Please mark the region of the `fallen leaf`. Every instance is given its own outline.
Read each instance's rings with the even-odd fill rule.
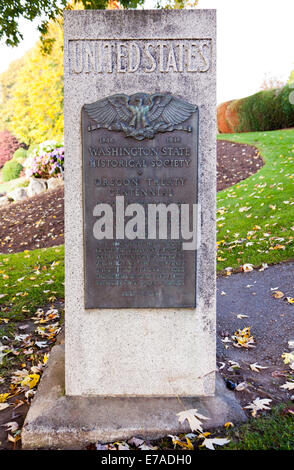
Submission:
[[[129,440],[128,439],[128,444],[133,445],[137,447],[138,447],[144,443],[144,440],[143,440],[139,438],[134,437]]]
[[[140,448],[138,449],[143,450],[158,450],[158,447],[156,446],[152,446],[145,443],[144,443],[138,447]]]
[[[10,434],[8,434],[8,438],[7,436],[8,441],[15,443],[19,440],[21,439],[21,438],[20,434],[15,435],[17,436],[13,436]]]
[[[288,413],[292,415],[294,415],[294,409],[290,408],[285,409],[283,410],[283,414],[287,414]]]
[[[237,330],[234,335],[230,336],[235,342],[234,346],[237,347],[243,347],[245,348],[256,347],[252,344],[255,342],[253,337],[250,332],[250,327],[245,327],[245,328]]]
[[[108,450],[108,445],[106,444],[100,444],[99,442],[95,444],[96,450]]]
[[[275,291],[272,295],[273,297],[278,299],[284,297],[284,293],[280,291]]]
[[[226,338],[220,340],[224,343],[231,343],[232,342],[228,337],[224,337]]]
[[[19,427],[18,423],[16,421],[13,421],[6,423],[0,426],[5,427],[6,427],[6,431],[12,432],[14,433]]]
[[[240,369],[240,365],[239,363],[235,361],[229,360],[229,362],[231,365],[228,369],[228,371],[234,371],[236,369]]]
[[[266,263],[262,263],[262,265],[260,269],[259,270],[259,271],[263,271],[268,268],[268,264]]]
[[[116,443],[114,444],[118,446],[118,450],[130,450],[129,445],[127,443],[123,441],[124,442],[114,442]]]
[[[198,431],[203,432],[202,425],[203,424],[201,420],[207,420],[211,418],[209,418],[204,416],[199,413],[197,409],[189,409],[191,410],[186,410],[179,413],[177,413],[178,419],[180,423],[183,423],[186,419],[189,423],[190,427],[192,431]]]
[[[47,342],[45,341],[36,341],[35,344],[38,348],[44,348],[48,346]]]
[[[224,425],[225,428],[227,429],[231,427],[234,427],[234,424],[231,422],[226,422]]]
[[[194,447],[191,442],[189,438],[185,437],[186,441],[186,442],[181,441],[178,437],[178,436],[169,435],[172,439],[172,443],[181,447],[181,448],[185,448],[190,450],[194,450]]]
[[[281,356],[284,360],[284,363],[287,364],[294,362],[294,350],[293,352],[287,353],[287,352],[282,354]]]
[[[246,381],[244,381],[240,383],[235,387],[235,391],[242,391],[246,389],[248,385]]]
[[[243,272],[248,272],[253,271],[253,265],[248,263],[246,264],[245,264],[241,266],[241,270],[245,271]]]
[[[276,378],[280,377],[284,377],[288,375],[289,374],[288,371],[274,370],[276,371],[273,371],[271,375],[272,375],[272,377]]]
[[[259,373],[260,370],[262,369],[266,369],[269,367],[264,367],[259,365],[256,363],[252,364],[250,364],[250,367],[252,371]]]
[[[283,385],[279,387],[282,388],[286,390],[294,390],[294,382],[288,382],[288,381]]]
[[[22,380],[21,385],[24,386],[29,386],[29,390],[30,389],[34,388],[39,381],[40,379],[40,375],[38,374],[29,374]]]
[[[201,445],[202,448],[203,446],[211,450],[215,450],[214,445],[222,446],[227,444],[231,441],[229,439],[223,438],[213,438],[209,439],[206,438]]]
[[[270,399],[261,399],[258,397],[251,403],[244,408],[248,409],[252,409],[252,416],[255,417],[258,411],[261,410],[268,410],[272,409],[268,406],[271,401],[272,403],[272,400]]]
[[[2,403],[6,402],[6,401],[10,394],[8,393],[4,393],[0,394],[0,403]]]
[[[2,411],[10,406],[9,403],[0,403],[0,411]]]
[[[22,325],[18,327],[20,330],[24,330],[28,328],[30,326],[28,325]]]

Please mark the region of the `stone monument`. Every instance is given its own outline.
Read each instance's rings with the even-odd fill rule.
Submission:
[[[65,146],[66,150],[65,201],[66,260],[65,291],[66,307],[65,376],[66,394],[74,396],[113,396],[146,397],[205,396],[215,394],[215,196],[216,139],[215,12],[207,10],[167,11],[66,11],[64,23],[65,75]],[[199,247],[196,252],[179,250],[177,241],[127,240],[96,240],[93,233],[96,217],[92,214],[97,203],[115,203],[115,196],[124,196],[125,203],[179,202],[199,204]],[[166,113],[167,119],[158,114],[158,108],[166,106],[164,94],[172,98]],[[131,108],[141,107],[152,109],[146,112],[147,124]],[[116,277],[116,255],[120,257],[120,278]],[[167,129],[157,129],[162,121]],[[157,118],[152,120],[152,110]],[[191,127],[192,131],[180,129]],[[179,269],[173,272],[176,263]]]
[[[57,346],[50,359],[55,365],[55,375],[49,364],[38,393],[47,394],[47,409],[36,397],[22,434],[25,446],[67,446],[69,437],[71,445],[80,446],[89,441],[109,441],[136,435],[154,437],[185,429],[177,421],[176,412],[186,408],[211,406],[222,410],[214,423],[223,424],[228,408],[220,398],[211,398],[215,393],[215,280],[216,232],[215,227],[216,175],[216,19],[215,10],[66,11],[64,17],[65,143],[65,395],[62,386],[63,366],[59,359],[63,345]],[[192,207],[194,237],[189,241],[192,232],[179,226]],[[171,239],[164,228],[164,222],[174,235]],[[164,211],[159,215],[158,203]]]

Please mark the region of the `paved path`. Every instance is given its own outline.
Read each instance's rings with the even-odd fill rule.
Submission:
[[[272,266],[262,272],[256,270],[246,273],[240,273],[218,278],[217,283],[217,348],[219,360],[241,360],[249,363],[256,362],[262,365],[273,364],[283,367],[283,362],[281,358],[282,352],[289,351],[288,340],[294,340],[294,305],[283,299],[276,299],[272,296],[273,292],[271,289],[276,288],[284,293],[286,297],[294,297],[294,262],[289,262]],[[225,336],[230,336],[239,328],[251,326],[251,332],[256,342],[256,348],[248,350],[235,348],[230,343],[227,350],[221,340]],[[238,319],[237,314],[248,315],[248,318]]]

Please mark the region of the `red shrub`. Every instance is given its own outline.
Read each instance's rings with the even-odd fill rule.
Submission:
[[[18,142],[17,138],[16,138],[7,130],[5,130],[0,132],[0,168],[2,168],[5,163],[13,157],[15,151],[20,147],[25,147],[25,145]]]

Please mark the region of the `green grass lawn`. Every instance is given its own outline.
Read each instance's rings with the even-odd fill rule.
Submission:
[[[258,172],[247,179],[217,194],[217,230],[218,250],[217,269],[222,270],[227,267],[236,268],[246,263],[257,265],[264,263],[273,263],[294,258],[293,252],[294,228],[294,129],[277,131],[236,134],[221,134],[218,138],[235,142],[253,145],[257,147],[266,163]]]
[[[222,135],[218,138],[254,145],[258,148],[265,161],[265,166],[256,174],[232,187],[220,192],[217,197],[218,207],[217,221],[218,251],[218,271],[230,266],[235,268],[247,262],[256,265],[263,263],[273,263],[293,258],[294,212],[293,176],[294,172],[294,129],[274,132]],[[64,246],[50,248],[0,256],[0,341],[3,335],[14,335],[20,322],[26,321],[35,314],[36,309],[64,299]],[[228,436],[232,442],[225,448],[234,449],[294,449],[294,424],[293,415],[283,413],[282,409],[276,409],[267,416],[253,419],[244,425],[232,429]],[[23,354],[10,361],[5,362],[1,373],[5,376],[26,358]]]
[[[7,318],[11,321],[19,321],[24,319],[32,314],[36,308],[54,301],[53,297],[63,300],[64,294],[64,246],[59,246],[46,249],[42,249],[14,254],[8,255],[4,254],[0,256],[0,303],[1,307],[0,326],[0,334],[1,332],[1,318]]]
[[[294,414],[293,404],[290,404],[290,406],[284,405],[274,408],[271,413],[266,416],[259,417],[250,419],[248,422],[230,431],[227,437],[232,441],[224,448],[227,450],[294,450]]]

